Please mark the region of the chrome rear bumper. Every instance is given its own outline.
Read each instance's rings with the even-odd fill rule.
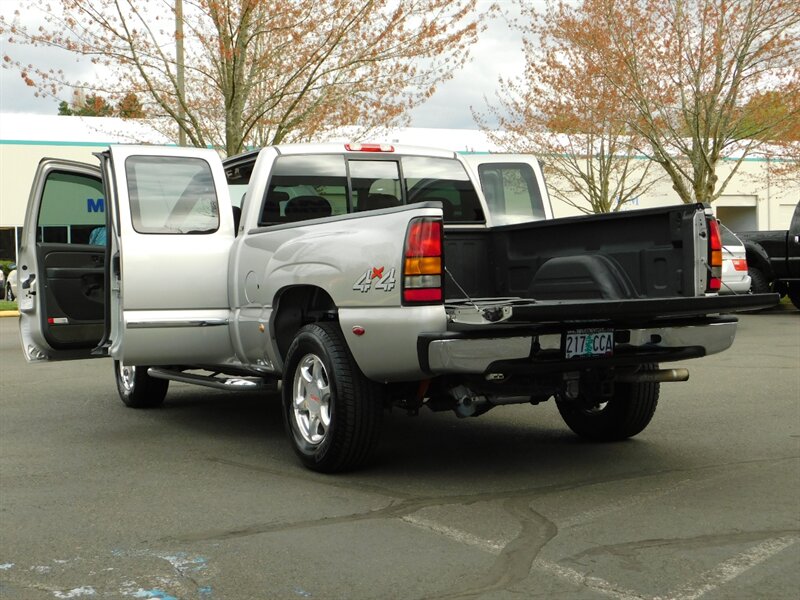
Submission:
[[[615,329],[614,357],[565,360],[563,356],[561,333],[535,334],[472,338],[467,336],[437,339],[420,340],[421,362],[428,372],[436,375],[454,373],[481,374],[496,370],[535,371],[545,370],[560,371],[596,367],[639,364],[647,362],[669,362],[710,355],[723,351],[732,345],[738,322],[734,319],[696,325],[667,326],[637,329]]]

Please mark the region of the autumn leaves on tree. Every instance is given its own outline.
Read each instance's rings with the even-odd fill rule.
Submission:
[[[183,44],[185,51],[185,96],[179,93],[176,56],[175,1],[125,0],[55,0],[62,10],[45,16],[46,24],[30,30],[18,22],[0,22],[2,33],[19,42],[69,50],[100,64],[109,75],[100,83],[70,82],[43,66],[15,64],[12,56],[4,57],[6,64],[19,69],[28,83],[43,93],[57,96],[63,85],[88,89],[92,95],[136,93],[149,116],[166,116],[172,138],[180,127],[191,145],[219,147],[232,156],[247,147],[290,141],[302,141],[344,125],[358,125],[363,129],[401,122],[409,109],[425,100],[464,63],[481,27],[475,0],[195,0],[183,2]],[[38,3],[30,2],[29,10],[35,10]]]
[[[549,3],[542,13],[523,0],[516,0],[522,14],[514,24],[525,36],[526,69],[523,77],[500,81],[497,106],[493,110],[511,148],[542,153],[565,185],[560,189],[581,195],[593,211],[604,212],[618,208],[649,185],[647,164],[658,164],[682,202],[711,202],[719,197],[744,160],[754,154],[796,159],[800,105],[800,4],[795,0],[588,0],[579,3]],[[730,167],[720,176],[722,160]],[[637,155],[650,161],[635,161]]]

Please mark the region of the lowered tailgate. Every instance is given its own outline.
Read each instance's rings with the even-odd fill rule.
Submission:
[[[730,347],[735,337],[737,318],[724,313],[765,308],[778,304],[778,294],[661,299],[536,301],[510,298],[451,302],[447,303],[448,331],[420,335],[418,349],[422,367],[431,374],[470,373],[498,379],[514,374],[554,373],[601,368],[629,367],[652,363],[672,362],[715,354]]]

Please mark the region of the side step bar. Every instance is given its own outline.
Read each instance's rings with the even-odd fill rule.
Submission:
[[[194,374],[155,367],[150,367],[147,374],[154,378],[175,381],[230,391],[277,391],[281,388],[279,380],[267,380],[255,377],[232,377]]]

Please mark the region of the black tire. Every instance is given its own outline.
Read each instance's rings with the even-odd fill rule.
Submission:
[[[5,292],[5,296],[7,301],[14,301],[15,297],[11,288],[10,284],[6,284]]]
[[[288,436],[297,455],[305,466],[316,471],[330,473],[354,469],[367,463],[373,455],[380,433],[385,392],[383,386],[366,378],[356,364],[336,323],[321,322],[307,325],[300,329],[289,348],[286,357],[282,390],[284,421]]]
[[[557,401],[557,407],[564,421],[574,433],[588,440],[602,442],[617,441],[633,437],[645,429],[650,422],[657,407],[660,389],[660,383],[616,383],[613,396],[606,402],[592,406],[579,398],[575,401]],[[644,368],[652,371],[658,367],[650,365]]]
[[[790,283],[787,290],[787,294],[792,304],[800,311],[800,283]]]
[[[750,267],[748,271],[751,278],[751,283],[750,292],[754,294],[769,293],[771,292],[770,282],[768,280],[765,274],[759,269],[755,267]]]
[[[130,408],[154,408],[163,404],[169,385],[169,381],[152,377],[148,375],[146,366],[127,366],[115,360],[114,365],[115,379],[119,395],[123,403]]]

